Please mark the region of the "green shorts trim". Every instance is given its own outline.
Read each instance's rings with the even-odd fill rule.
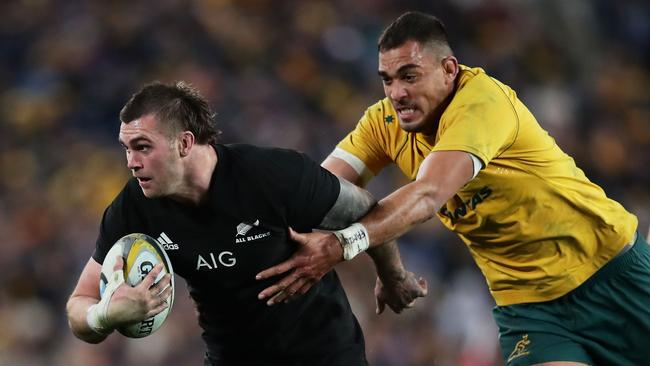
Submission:
[[[595,365],[650,365],[650,247],[641,234],[637,233],[637,238],[631,249],[613,259],[578,288],[558,299],[546,302],[498,306],[493,309],[493,315],[499,328],[499,338],[505,365],[510,366],[529,365],[537,363],[555,361],[572,361]]]

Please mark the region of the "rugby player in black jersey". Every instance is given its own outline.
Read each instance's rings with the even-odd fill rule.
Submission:
[[[376,203],[369,193],[333,175],[303,154],[289,150],[240,145],[217,145],[218,131],[213,123],[213,114],[202,96],[189,85],[152,83],[134,94],[121,112],[120,142],[126,151],[127,165],[134,175],[104,213],[94,253],[89,260],[67,305],[70,326],[76,337],[91,343],[101,342],[116,328],[156,315],[167,306],[169,275],[150,288],[160,270],[157,266],[139,286],[118,285],[103,314],[88,310],[98,303],[101,264],[112,244],[127,233],[142,232],[156,238],[166,251],[177,274],[185,279],[197,307],[207,349],[205,365],[312,365],[344,366],[367,365],[363,335],[335,271],[330,271],[303,296],[294,301],[270,308],[256,295],[275,280],[257,281],[255,274],[290,257],[296,246],[290,239],[289,227],[304,233],[312,228],[337,229],[356,221]],[[405,271],[394,246],[383,246],[371,255],[385,284],[379,297],[398,310],[408,306],[418,297],[426,295],[426,287],[409,272]]]

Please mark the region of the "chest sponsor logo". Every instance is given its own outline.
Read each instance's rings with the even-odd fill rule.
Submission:
[[[462,203],[452,211],[448,210],[447,204],[440,209],[440,213],[450,218],[454,222],[463,217],[467,215],[470,210],[475,210],[478,205],[491,195],[492,191],[487,185],[479,191],[474,194],[470,199]]]
[[[179,250],[180,248],[178,244],[173,242],[163,231],[160,235],[156,240],[161,247],[166,251],[168,251]]]
[[[214,270],[220,268],[226,268],[236,266],[237,260],[232,251],[223,251],[222,252],[216,253],[210,252],[197,255],[196,264],[196,270]],[[162,232],[159,237],[155,239],[163,248],[165,251],[174,250],[180,250],[179,244],[173,242],[168,235]],[[153,268],[148,268],[147,273],[152,269]]]
[[[261,239],[267,237],[271,235],[270,231],[248,235],[247,235],[249,231],[255,227],[259,227],[259,220],[257,220],[251,224],[243,222],[239,224],[236,228],[237,232],[235,236],[235,243],[244,243],[253,241]]]
[[[232,267],[236,265],[237,261],[235,257],[233,252],[227,251],[223,251],[219,253],[211,252],[207,254],[203,255],[199,254],[197,258],[196,270],[212,270],[221,268],[226,267]]]

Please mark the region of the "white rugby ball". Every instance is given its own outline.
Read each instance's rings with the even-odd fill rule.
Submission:
[[[113,271],[118,255],[125,259],[123,270],[125,281],[128,285],[135,286],[139,284],[153,268],[157,263],[164,263],[164,267],[155,280],[156,284],[167,273],[171,273],[171,295],[167,298],[168,307],[155,316],[145,319],[140,322],[119,328],[118,331],[125,336],[132,338],[140,338],[148,336],[157,330],[163,323],[171,310],[173,304],[175,288],[173,272],[171,262],[165,252],[155,239],[145,234],[137,233],[132,233],[121,238],[111,247],[102,264],[100,280],[100,293],[102,297],[107,284],[107,279]]]

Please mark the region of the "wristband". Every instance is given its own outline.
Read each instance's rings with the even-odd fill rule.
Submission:
[[[369,236],[365,227],[360,223],[355,223],[347,228],[333,232],[339,241],[343,249],[343,258],[348,261],[355,257],[358,254],[369,248]]]
[[[124,275],[122,271],[118,270],[111,275],[100,301],[96,304],[90,306],[87,311],[86,319],[90,328],[97,333],[103,335],[109,335],[113,330],[108,319],[108,307],[114,291],[124,282]]]

